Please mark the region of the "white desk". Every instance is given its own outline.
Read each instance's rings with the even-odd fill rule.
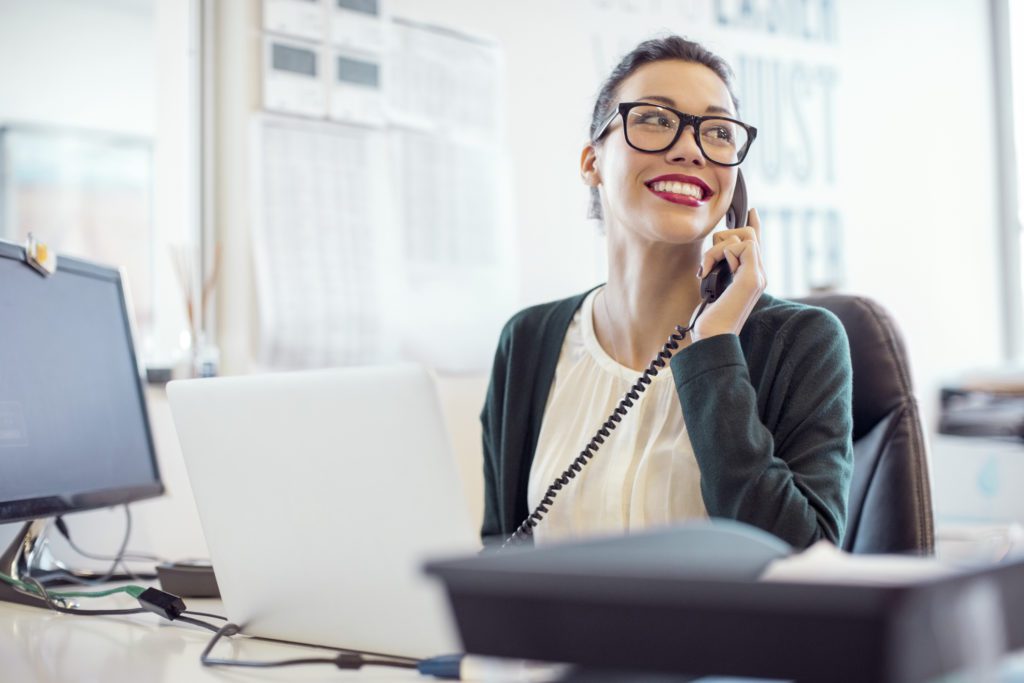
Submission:
[[[326,664],[262,670],[233,668],[205,668],[199,662],[199,655],[213,633],[185,624],[169,622],[147,613],[120,617],[86,617],[56,614],[47,610],[0,602],[0,680],[21,683],[45,683],[194,682],[242,683],[247,681],[316,682],[356,680],[391,681],[432,681],[416,672],[370,666],[360,671],[342,671]],[[224,658],[277,659],[310,656],[330,656],[330,651],[282,645],[235,637],[218,643],[213,655]],[[1000,683],[1024,683],[1024,652],[1007,658],[996,681]],[[191,610],[222,613],[220,601],[191,599],[186,602]],[[700,683],[721,683],[752,679],[704,678]],[[941,679],[941,683],[975,683],[954,675]]]
[[[199,656],[213,633],[198,627],[164,620],[152,614],[94,617],[57,614],[48,610],[0,602],[0,681],[25,683],[117,683],[123,681],[132,683],[226,681],[285,681],[292,682],[362,680],[391,681],[430,680],[413,671],[373,667],[357,671],[341,671],[328,664],[269,669],[207,668],[200,665]],[[331,656],[331,651],[294,647],[236,637],[219,642],[213,655],[224,658],[275,659],[314,656]],[[189,609],[223,614],[219,600],[186,600]]]

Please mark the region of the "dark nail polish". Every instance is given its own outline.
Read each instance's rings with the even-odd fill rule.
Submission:
[[[698,279],[703,277],[703,264],[701,264],[698,269],[697,275]]]

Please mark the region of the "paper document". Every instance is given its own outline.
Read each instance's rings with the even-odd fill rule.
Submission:
[[[844,584],[855,585],[900,585],[947,576],[956,573],[956,568],[933,557],[925,557],[894,555],[863,555],[844,552],[827,541],[820,541],[803,552],[772,562],[762,575],[761,580],[777,582]]]
[[[300,368],[385,362],[397,358],[397,345],[388,329],[385,312],[389,307],[389,284],[395,280],[396,261],[390,243],[386,168],[379,150],[385,142],[378,131],[342,125],[263,116],[255,122],[255,147],[259,157],[254,228],[254,252],[260,308],[261,362],[273,367]]]

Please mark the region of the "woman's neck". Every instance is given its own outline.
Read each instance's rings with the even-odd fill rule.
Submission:
[[[637,370],[645,368],[660,350],[677,324],[686,325],[700,301],[698,271],[702,244],[671,246],[660,243],[639,244],[634,239],[629,242],[609,236],[609,270],[608,283],[595,305],[594,323],[599,342],[619,363]]]

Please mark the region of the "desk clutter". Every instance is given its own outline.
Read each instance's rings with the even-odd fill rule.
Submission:
[[[948,435],[989,437],[1011,437],[1024,438],[1024,371],[1009,369],[978,372],[941,388],[939,432]]]
[[[162,562],[156,566],[156,571],[162,590],[184,597],[209,598],[220,598],[220,592],[212,565],[207,562]]]

